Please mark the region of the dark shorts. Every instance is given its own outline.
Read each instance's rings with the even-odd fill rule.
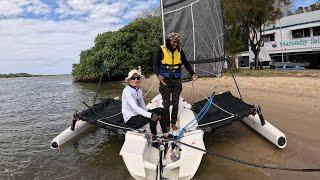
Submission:
[[[135,129],[139,129],[146,125],[146,124],[150,123],[150,129],[152,134],[156,135],[157,133],[156,127],[157,123],[153,121],[149,118],[145,117],[141,115],[137,115],[132,117],[126,122],[126,125]],[[161,119],[160,122],[161,128],[163,133],[167,133],[167,127],[169,127],[169,122],[165,119]],[[161,115],[162,118],[163,114],[163,108],[157,108],[149,111],[149,112],[154,113]]]

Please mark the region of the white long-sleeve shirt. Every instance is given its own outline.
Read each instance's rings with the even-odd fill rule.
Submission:
[[[137,115],[141,115],[148,118],[151,118],[152,113],[148,112],[148,110],[145,104],[143,97],[142,92],[140,88],[134,88],[127,85],[124,89],[122,95],[122,111],[124,122],[126,122],[132,117]]]

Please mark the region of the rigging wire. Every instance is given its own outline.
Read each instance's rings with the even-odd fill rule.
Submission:
[[[210,151],[185,143],[175,139],[172,139],[172,141],[176,142],[191,148],[204,152],[210,155],[214,156],[227,160],[238,163],[243,164],[250,166],[259,168],[270,169],[286,171],[305,172],[320,172],[320,168],[290,168],[286,167],[272,166],[263,164],[259,164],[254,162],[247,161],[240,159],[235,158],[230,156],[228,156]]]
[[[239,89],[237,82],[231,68],[231,64],[228,58],[226,58],[227,63],[227,67],[230,67],[228,68],[231,74],[235,84],[238,92],[241,100],[242,100],[242,96]]]
[[[109,77],[109,75],[107,67],[107,63],[104,61],[102,65],[102,70],[100,76],[99,82],[96,90],[95,96],[93,102],[93,106],[96,102],[96,100],[100,90],[100,86],[103,78],[104,73],[107,72],[107,76]]]
[[[98,85],[96,91],[95,96],[93,102],[93,106],[96,102],[96,100],[100,90],[100,87],[103,76],[103,72],[101,72],[101,73]]]

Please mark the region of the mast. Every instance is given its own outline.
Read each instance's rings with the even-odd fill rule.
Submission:
[[[196,53],[195,40],[195,30],[194,19],[193,8],[191,3],[191,12],[192,26],[193,43],[193,53],[194,51],[193,56],[193,61],[195,62],[196,60],[196,55],[195,51]],[[195,73],[196,66],[194,63],[194,67],[193,68]]]
[[[165,38],[166,40],[165,36],[165,32],[164,19],[163,4],[163,0],[160,0],[160,7],[161,13],[162,27],[163,39],[163,43],[165,46]]]

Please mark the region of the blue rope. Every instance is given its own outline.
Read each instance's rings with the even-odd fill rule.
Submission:
[[[199,123],[207,113],[209,111],[210,107],[211,107],[211,103],[210,104],[210,105],[208,105],[204,112],[204,113],[201,114],[200,117],[198,117],[196,122],[193,123],[195,124],[191,124],[193,125],[189,127],[191,128],[192,127],[197,123]],[[210,102],[212,102],[213,98],[212,98],[207,102]]]
[[[201,121],[210,108],[211,104],[210,106],[211,103],[209,102],[213,99],[210,97],[211,98],[207,101],[208,105],[203,108],[205,110],[201,113],[198,113],[198,116],[194,117],[196,118],[194,119],[186,126],[184,126],[190,128],[192,127],[197,123]],[[190,124],[193,122],[193,123],[191,126]]]
[[[193,122],[196,121],[197,123],[197,119],[199,119],[206,110],[207,108],[210,104],[209,103],[209,99],[205,105],[201,110],[196,116],[195,118],[191,120],[188,124],[184,126],[185,127],[181,129],[184,129],[188,126]]]
[[[208,100],[204,107],[201,110],[196,116],[194,119],[193,119],[179,131],[178,136],[177,135],[176,139],[181,139],[183,135],[187,130],[188,129],[194,126],[195,124],[200,122],[207,113],[209,110],[212,104],[212,103],[214,96],[213,94]],[[192,126],[189,125],[193,124],[192,125]],[[191,127],[188,127],[189,126]]]

